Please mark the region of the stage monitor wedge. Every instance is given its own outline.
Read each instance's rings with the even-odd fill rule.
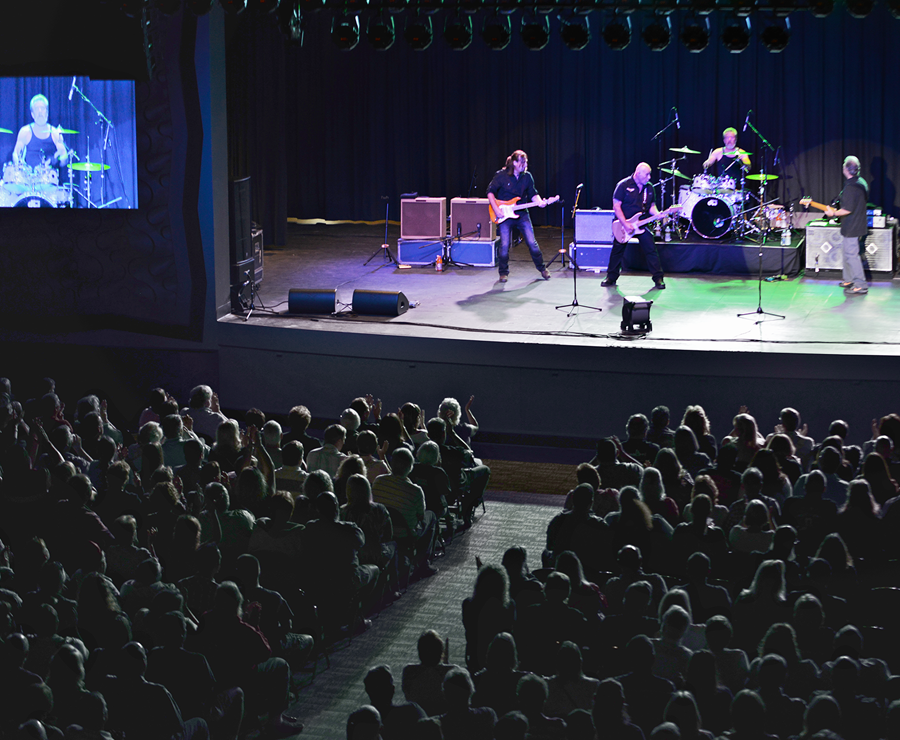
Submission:
[[[352,305],[352,312],[361,315],[390,316],[398,316],[405,313],[409,308],[409,302],[404,293],[396,291],[362,290],[358,289],[353,292]]]
[[[401,239],[440,239],[446,236],[447,198],[419,197],[412,199],[401,199]]]
[[[288,312],[292,314],[309,314],[330,315],[335,313],[336,307],[336,289],[290,289],[288,303]]]

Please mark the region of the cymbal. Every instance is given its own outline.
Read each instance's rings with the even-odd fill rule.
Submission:
[[[87,162],[77,162],[70,165],[71,169],[78,171],[98,171],[110,169],[110,165]]]
[[[764,175],[762,174],[752,174],[746,176],[746,180],[763,181],[769,181],[779,179],[779,175],[769,174]]]
[[[0,133],[5,133],[10,134],[14,133],[13,131],[5,128],[0,128]]]
[[[683,146],[679,148],[669,148],[669,151],[686,154],[700,154],[701,152]]]
[[[57,129],[58,133],[63,134],[79,134],[80,132],[75,130],[67,129],[61,127]]]
[[[669,174],[679,177],[683,179],[690,180],[691,178],[683,173],[677,169],[673,170],[670,169],[660,168],[660,171]]]

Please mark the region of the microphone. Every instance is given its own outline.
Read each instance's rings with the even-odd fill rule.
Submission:
[[[584,183],[580,183],[576,188],[576,191],[580,191],[584,187]]]
[[[746,132],[749,122],[750,116],[753,112],[751,108],[747,114],[742,131]]]
[[[76,76],[73,76],[73,78],[69,93],[68,94],[68,101],[71,101],[74,91],[76,83]]]
[[[478,236],[480,237],[481,233],[481,224],[480,222],[476,224]]]
[[[673,110],[675,115],[675,119],[676,127],[680,130],[681,127],[678,115],[677,107],[673,107],[672,111]]]
[[[459,239],[461,236],[461,224],[459,221],[457,224],[457,238]]]
[[[781,147],[779,146],[776,150],[775,157],[773,165],[773,168],[778,166],[780,159],[780,153]]]

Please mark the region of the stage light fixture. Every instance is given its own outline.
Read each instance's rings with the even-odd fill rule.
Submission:
[[[647,25],[643,29],[641,35],[644,42],[651,51],[662,51],[667,48],[671,41],[671,21],[669,16],[655,18]]]
[[[631,14],[638,8],[638,0],[614,0],[614,6],[613,8],[616,15],[622,15],[626,16]]]
[[[409,47],[415,51],[423,51],[431,45],[433,38],[433,30],[431,17],[427,15],[416,15],[408,20],[404,33],[404,37]]]
[[[366,34],[368,42],[375,50],[384,51],[388,49],[394,44],[396,36],[395,31],[394,20],[392,16],[379,14],[370,18],[368,24]]]
[[[578,21],[573,18],[564,18],[560,17],[561,24],[560,31],[560,35],[565,45],[570,49],[574,51],[580,51],[587,47],[591,39],[591,32],[588,18],[586,17]]]
[[[630,16],[625,16],[621,18],[614,17],[604,28],[602,34],[604,41],[609,48],[615,51],[622,51],[630,44],[632,36],[631,21]]]
[[[889,11],[892,16],[896,19],[900,19],[900,0],[886,0],[886,4]]]
[[[474,14],[483,7],[483,0],[461,0],[459,9],[468,14]]]
[[[812,16],[818,18],[826,18],[834,11],[834,0],[810,0],[808,7]]]
[[[757,6],[757,0],[733,0],[733,5],[732,5],[734,13],[737,17],[749,17],[753,13]]]
[[[653,7],[656,15],[661,16],[667,16],[675,12],[678,3],[677,0],[657,0]]]
[[[783,25],[775,23],[769,25],[764,28],[760,35],[761,44],[771,53],[780,53],[786,48],[790,40],[791,31],[790,20],[788,17],[783,20]]]
[[[175,15],[181,7],[181,0],[156,0],[155,6],[165,15]]]
[[[259,14],[264,15],[272,14],[278,10],[280,6],[281,0],[250,0],[254,11]]]
[[[690,6],[694,13],[698,15],[710,15],[716,8],[717,4],[716,0],[691,0]]]
[[[847,11],[852,17],[861,19],[869,16],[874,7],[874,0],[846,0]]]
[[[490,49],[498,51],[505,49],[510,43],[512,34],[509,16],[500,16],[493,14],[485,18],[481,33],[482,38]]]
[[[278,12],[279,25],[281,32],[288,44],[302,47],[304,39],[306,27],[306,19],[303,15],[296,0],[289,0],[289,2],[283,3],[277,12]]]
[[[539,18],[536,16],[524,16],[521,25],[520,34],[524,44],[530,50],[538,51],[546,47],[549,41],[550,35],[550,28],[549,19],[545,16]]]
[[[210,11],[214,3],[214,0],[185,0],[187,6],[195,16],[200,16],[204,15]]]
[[[344,0],[344,7],[343,5],[344,12],[355,14],[359,14],[365,11],[370,0]]]
[[[438,12],[443,7],[443,0],[418,0],[416,7],[420,13],[432,15]]]
[[[360,38],[360,23],[358,15],[346,15],[343,14],[334,16],[331,29],[331,37],[333,42],[338,49],[345,51],[350,51],[358,45]]]
[[[382,0],[381,4],[381,8],[393,14],[401,13],[409,7],[410,0]]]
[[[444,34],[444,38],[446,42],[451,49],[460,51],[466,49],[472,43],[473,37],[472,19],[470,15],[459,15],[453,16],[448,16],[445,23]]]
[[[653,301],[647,300],[640,296],[626,296],[623,301],[621,331],[625,334],[634,335],[645,334],[652,331],[652,323],[650,319],[650,311]]]
[[[218,0],[226,15],[236,16],[244,12],[247,6],[247,0]]]
[[[750,43],[752,30],[749,17],[736,18],[726,24],[721,33],[721,40],[723,45],[730,53],[735,54],[741,53],[747,49]]]
[[[681,42],[690,53],[698,53],[703,51],[708,45],[711,37],[709,21],[708,17],[702,17],[701,19],[685,17],[680,34]]]
[[[510,15],[520,8],[520,0],[496,0],[496,7],[498,12],[503,15]]]
[[[325,8],[326,0],[297,0],[299,10],[305,14],[317,12]]]

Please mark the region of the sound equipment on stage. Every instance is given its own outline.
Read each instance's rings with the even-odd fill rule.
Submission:
[[[231,264],[231,297],[232,311],[236,313],[243,313],[252,303],[253,297],[252,293],[254,266],[254,260],[252,256],[244,260]]]
[[[445,236],[447,232],[446,220],[447,214],[447,197],[436,198],[430,197],[418,197],[409,199],[401,199],[401,239],[439,239]]]
[[[574,221],[575,225],[575,243],[580,245],[585,244],[613,244],[612,224],[616,214],[613,210],[588,209],[580,209],[575,211]]]
[[[454,240],[451,245],[450,253],[454,261],[464,265],[491,267],[496,265],[497,251],[500,239],[496,238],[490,241],[462,239],[458,241]]]
[[[257,285],[261,284],[263,277],[263,252],[264,248],[263,231],[261,227],[254,223],[251,230],[251,243],[252,253],[254,260],[254,280]]]
[[[433,264],[438,256],[442,255],[443,245],[442,240],[428,239],[406,239],[400,238],[397,243],[397,253],[399,264],[419,266],[429,265]]]
[[[352,306],[352,312],[361,315],[396,316],[403,314],[409,309],[409,302],[407,298],[402,292],[395,291],[362,290],[358,289],[353,291]]]
[[[842,246],[844,238],[840,233],[840,226],[829,225],[824,221],[815,221],[806,226],[806,277],[813,276],[818,270],[839,271],[843,268]],[[874,273],[888,273],[893,271],[896,245],[895,226],[885,228],[869,228],[865,243],[865,250],[862,256],[870,271]],[[847,237],[855,240],[855,237]]]
[[[569,268],[573,269],[574,264],[578,264],[578,269],[597,273],[607,270],[612,244],[585,244],[573,242],[569,244]]]
[[[232,181],[229,193],[229,205],[230,227],[229,231],[230,261],[233,265],[252,257],[252,224],[250,190],[250,176],[242,179]]]
[[[464,198],[458,197],[450,200],[450,214],[451,234],[456,234],[458,230],[468,241],[492,241],[496,236],[496,227],[490,216],[488,198]],[[469,260],[460,259],[461,263]]]
[[[335,313],[336,307],[336,290],[304,289],[290,289],[288,301],[288,312],[294,314],[318,314],[329,315]]]

